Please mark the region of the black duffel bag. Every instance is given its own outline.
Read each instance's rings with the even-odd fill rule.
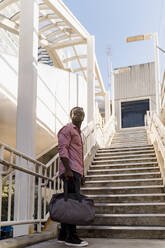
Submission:
[[[68,193],[68,186],[67,181],[64,185],[64,193],[58,194],[54,194],[49,204],[49,211],[51,220],[56,221],[62,223],[77,225],[88,225],[92,223],[95,217],[94,201],[86,196],[82,195],[79,193]]]

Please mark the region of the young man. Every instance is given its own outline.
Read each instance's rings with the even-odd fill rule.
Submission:
[[[74,193],[80,191],[80,185],[84,183],[84,172],[83,151],[83,147],[80,128],[85,116],[83,108],[75,107],[70,111],[70,115],[72,122],[68,124],[61,129],[58,134],[58,138],[59,158],[60,156],[59,163],[59,172],[60,176],[64,182],[64,185],[67,180],[68,185],[68,189],[69,193]],[[69,246],[76,246],[80,247],[87,246],[89,242],[81,240],[77,235],[76,230],[76,225],[72,225],[64,223],[61,223],[61,228],[58,240],[59,243],[64,243]]]

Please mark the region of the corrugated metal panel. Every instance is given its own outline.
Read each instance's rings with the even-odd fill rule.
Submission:
[[[118,129],[120,128],[121,118],[121,101],[128,101],[136,99],[136,100],[145,99],[150,99],[150,110],[153,110],[152,111],[156,109],[155,80],[155,66],[154,61],[150,63],[142,64],[114,70],[114,86],[115,108],[115,114],[117,118],[117,123]]]
[[[114,77],[115,99],[117,100],[120,99],[144,97],[144,96],[155,95],[155,79],[154,72],[155,68],[154,67],[154,63],[148,63],[146,64],[137,65],[133,66],[130,66],[130,71],[116,73],[115,72]]]

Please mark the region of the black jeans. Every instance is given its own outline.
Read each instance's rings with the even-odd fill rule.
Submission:
[[[73,173],[73,179],[67,181],[68,185],[68,193],[73,193],[80,192],[81,180],[81,174],[78,173],[74,171],[72,171]],[[61,223],[61,231],[62,235],[67,236],[73,236],[71,235],[76,234],[76,225],[67,224],[65,223]],[[63,180],[65,186],[66,180],[65,176],[63,173],[61,176],[62,181]]]

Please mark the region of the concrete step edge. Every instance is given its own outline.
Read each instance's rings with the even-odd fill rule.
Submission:
[[[145,167],[141,168],[135,167],[137,168],[132,168],[118,169],[109,169],[95,170],[90,170],[89,168],[88,172],[100,172],[105,171],[103,172],[116,171],[127,171],[140,170],[138,171],[143,170],[148,170],[157,169],[161,169],[158,167]]]
[[[144,163],[128,163],[124,164],[126,163],[116,164],[106,164],[92,165],[90,166],[90,170],[91,168],[94,169],[92,168],[107,167],[113,167],[117,166],[118,167],[122,166],[122,167],[126,166],[130,165],[128,166],[133,166],[133,167],[137,165],[143,166],[141,165],[145,166],[146,165],[158,165],[158,162],[152,162],[148,163],[150,162],[146,162]]]
[[[94,226],[77,226],[78,229],[91,229],[106,230],[113,230],[111,231],[116,230],[148,230],[146,231],[156,230],[160,231],[165,230],[165,227],[151,226],[102,226],[98,225],[100,226],[92,225]]]
[[[121,189],[125,189],[123,190],[130,189],[150,189],[148,188],[152,189],[159,188],[161,189],[164,188],[164,185],[146,185],[144,186],[128,186],[120,187],[122,186],[118,187],[91,187],[81,188],[81,191],[88,190],[111,190],[115,189],[113,190],[117,189],[115,190]]]
[[[132,156],[130,157],[135,156],[150,156],[155,155],[155,154],[154,150],[153,152],[143,153],[138,152],[140,153],[131,153],[133,152],[125,153],[121,154],[119,151],[118,153],[120,153],[120,155],[119,155],[115,153],[111,154],[112,153],[107,154],[109,153],[99,153],[101,154],[96,153],[95,158],[103,156],[101,157],[109,157],[107,156],[112,157],[118,156],[119,157],[125,157],[123,156],[127,157]]]
[[[145,203],[146,202],[142,203],[132,203],[128,202],[130,203],[96,203],[94,204],[96,208],[97,207],[104,207],[108,206],[110,207],[117,206],[121,207],[124,206],[128,207],[126,206],[165,206],[165,202],[156,202],[152,203],[154,202],[147,203],[149,202]]]
[[[130,147],[121,147],[120,151],[121,150],[122,151],[126,151],[124,150],[128,151],[132,150],[137,151],[143,151],[144,149],[148,151],[150,151],[154,149],[154,147],[153,146],[147,147],[146,146],[142,147],[141,146],[139,147],[134,146],[136,147],[134,147],[130,146],[132,147],[128,146]],[[110,146],[109,148],[100,148],[96,151],[99,152],[103,152],[101,151],[108,152],[112,152],[117,150],[118,152],[118,147],[116,148],[112,148],[112,150]]]
[[[122,155],[129,154],[127,155],[131,154],[135,155],[140,153],[141,151],[143,155],[145,151],[147,153],[145,154],[149,154],[154,152],[155,154],[155,151],[153,150],[146,151],[147,150],[141,150],[139,151],[128,151],[122,152],[118,151],[114,152],[107,153],[109,152],[105,153],[107,152],[97,152],[96,154],[97,156],[102,155],[110,155],[110,156],[114,154],[115,155],[119,154],[118,153]]]
[[[114,194],[116,195],[112,194],[114,195],[107,194],[101,195],[103,194],[91,195],[87,194],[86,196],[88,196],[90,198],[106,198],[121,197],[156,197],[160,196],[161,198],[161,196],[165,197],[165,193],[146,193],[144,194]]]
[[[108,180],[94,181],[85,182],[89,184],[90,183],[108,183],[123,182],[135,182],[135,179],[127,179],[123,180]],[[141,182],[156,181],[161,181],[164,179],[160,178],[149,178],[145,179],[136,179],[136,182]]]
[[[86,175],[85,177],[89,178],[94,177],[106,177],[104,176],[110,177],[114,176],[115,177],[124,176],[122,177],[127,176],[131,176],[146,175],[156,175],[154,174],[159,175],[157,174],[161,175],[161,173],[159,172],[149,172],[145,173],[135,173],[121,174],[109,174],[95,175]]]
[[[129,148],[134,149],[149,148],[149,149],[152,148],[153,150],[153,145],[136,145],[132,146],[125,146],[121,147],[121,149],[125,149]],[[98,149],[99,151],[104,150],[108,150],[113,149],[111,150],[118,149],[118,146],[117,148],[113,147],[114,148],[108,147],[110,148],[102,148]]]
[[[157,160],[156,156],[154,159],[154,157],[152,158],[146,158],[132,159],[134,158],[130,159],[120,159],[112,160],[114,159],[108,160],[96,160],[91,163],[93,163],[104,162],[102,163],[107,162],[114,162],[119,161],[119,162],[124,160],[127,161],[145,161],[152,160],[157,161]]]
[[[165,214],[158,214],[154,213],[156,214],[95,214],[95,217],[100,217],[104,218],[113,217],[124,217],[122,218],[127,217],[125,218],[132,217],[165,217]]]
[[[156,160],[156,156],[155,153],[151,153],[153,154],[141,154],[143,155],[139,154],[139,155],[137,154],[133,155],[129,154],[131,155],[127,155],[111,156],[98,156],[100,157],[96,156],[94,157],[94,161],[98,161],[104,159],[106,160],[107,158],[107,160],[110,159],[110,160],[113,159],[117,158],[120,159],[118,158],[122,159],[133,158],[133,157],[138,158],[142,158],[142,159],[151,157],[152,159],[155,158]]]

